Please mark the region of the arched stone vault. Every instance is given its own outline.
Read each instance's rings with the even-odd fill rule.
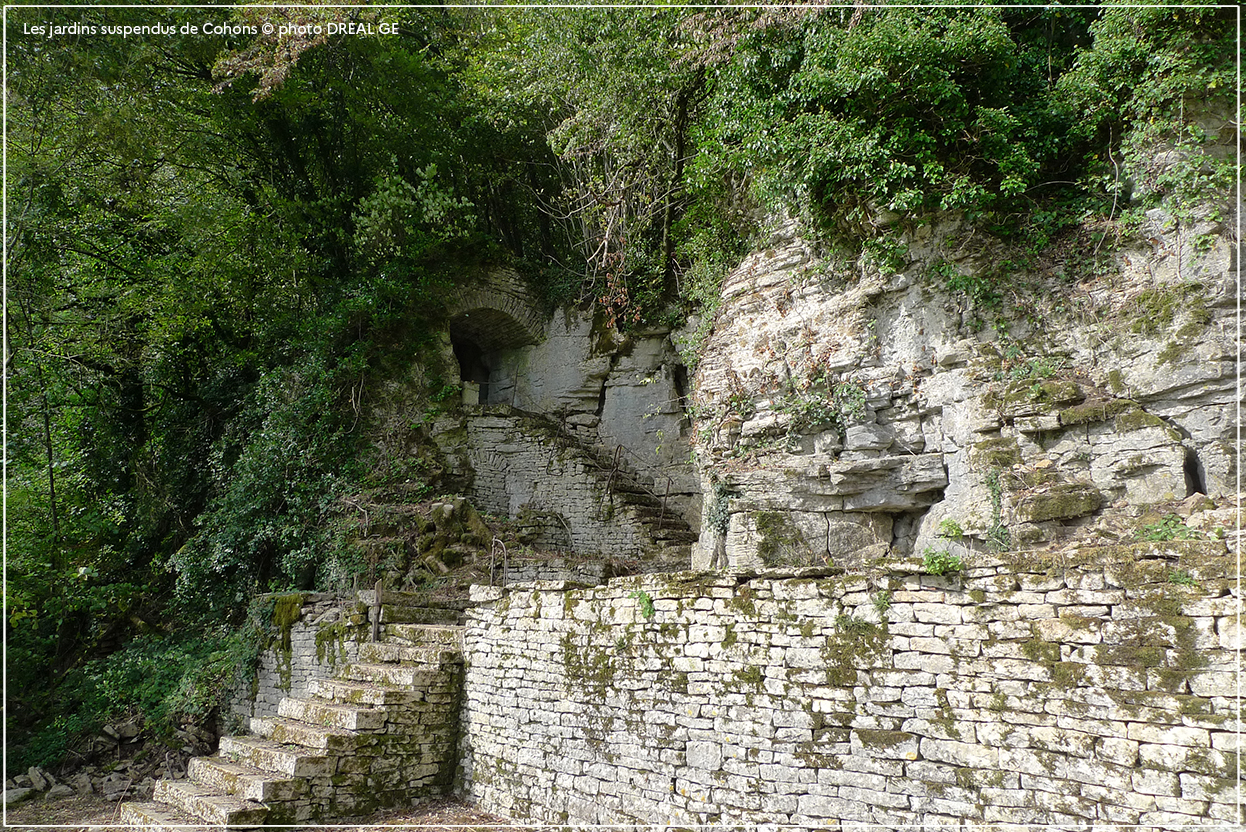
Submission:
[[[451,334],[456,338],[472,342],[484,353],[539,343],[544,337],[548,317],[527,285],[517,273],[510,271],[498,271],[481,280],[457,287],[447,299],[446,304]]]
[[[521,277],[513,271],[500,270],[457,287],[447,295],[448,332],[455,357],[459,364],[461,380],[466,384],[474,385],[472,397],[482,403],[513,403],[518,380],[514,370],[503,371],[508,355],[513,366],[515,352],[544,341],[548,316]]]

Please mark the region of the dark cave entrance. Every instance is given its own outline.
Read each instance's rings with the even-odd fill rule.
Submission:
[[[514,370],[514,356],[508,353],[533,342],[532,337],[517,320],[501,310],[483,307],[455,315],[449,322],[450,341],[459,366],[461,382],[479,385],[479,405],[512,403],[518,379]],[[507,364],[512,368],[511,373],[506,370]]]
[[[459,364],[461,381],[467,383],[476,383],[479,387],[479,403],[486,403],[488,399],[488,390],[491,371],[482,348],[472,340],[462,336],[457,336],[452,330],[451,335],[451,342],[454,354]]]

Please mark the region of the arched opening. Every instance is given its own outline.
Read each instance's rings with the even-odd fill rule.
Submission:
[[[479,404],[511,403],[517,381],[513,350],[533,342],[532,337],[519,321],[503,311],[486,307],[480,307],[455,315],[449,322],[450,340],[459,365],[461,381],[479,385]]]

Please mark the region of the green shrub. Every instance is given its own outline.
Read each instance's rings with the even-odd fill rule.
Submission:
[[[928,547],[923,553],[923,565],[927,573],[933,576],[941,576],[947,574],[955,574],[964,570],[964,564],[961,558],[945,550],[938,550]]]

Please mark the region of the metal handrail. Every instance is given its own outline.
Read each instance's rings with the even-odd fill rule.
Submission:
[[[490,586],[494,586],[495,571],[497,555],[499,548],[501,548],[503,569],[502,570],[502,586],[506,586],[508,575],[508,552],[505,543],[499,537],[494,537],[491,546],[490,577]]]

